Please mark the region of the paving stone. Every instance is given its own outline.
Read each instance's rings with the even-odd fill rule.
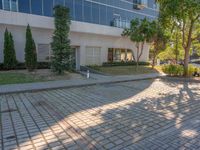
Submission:
[[[116,83],[114,84],[89,86],[77,88],[52,90],[33,92],[27,92],[15,94],[0,95],[0,104],[1,112],[12,108],[18,111],[0,113],[1,119],[0,143],[2,142],[0,149],[15,149],[13,148],[28,149],[78,149],[91,150],[89,149],[128,150],[145,150],[188,149],[200,149],[200,96],[199,83],[182,82],[166,80],[143,80],[141,81]]]

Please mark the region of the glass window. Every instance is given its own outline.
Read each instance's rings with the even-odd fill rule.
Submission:
[[[100,19],[100,24],[105,25],[107,24],[107,7],[105,6],[100,5],[99,10],[100,8],[100,17],[99,15]]]
[[[18,11],[18,1],[16,0],[11,0],[11,5],[10,3],[11,7],[11,10],[14,11]]]
[[[108,62],[118,62],[122,61],[126,62],[133,61],[133,54],[132,50],[128,49],[129,50],[125,49],[119,49],[109,48],[108,51]]]
[[[28,13],[30,13],[30,3],[29,2],[31,1],[27,0],[18,0],[19,10],[19,12]]]
[[[141,0],[141,4],[146,5],[144,6],[148,6],[148,0]]]
[[[43,11],[45,16],[53,16],[53,0],[43,0]]]
[[[121,61],[121,50],[119,49],[114,49],[113,60],[117,62]]]
[[[83,1],[81,0],[75,0],[75,20],[80,21],[84,20],[83,19],[83,12],[82,14],[83,10],[82,8],[83,4]]]
[[[86,47],[86,65],[101,65],[101,59],[100,61],[101,56],[100,58],[101,54],[101,48],[97,47]]]
[[[64,5],[64,0],[54,0],[54,6],[57,5]]]
[[[38,62],[48,62],[50,59],[50,44],[38,44],[37,49],[37,58]]]
[[[84,1],[84,21],[87,22],[91,22],[92,18],[91,11],[92,10],[91,7],[91,3],[89,2]]]
[[[113,12],[113,8],[109,7],[107,7],[107,25],[110,25],[108,26],[112,25],[114,19],[113,14],[114,10]]]
[[[6,10],[10,10],[10,0],[3,0],[3,9]]]
[[[72,16],[74,16],[74,10],[73,3],[74,5],[74,0],[65,0],[65,6],[69,8],[70,10],[70,14],[71,18],[74,18],[72,19],[76,18]]]
[[[2,9],[2,1],[0,0],[0,9]]]
[[[38,1],[34,0],[31,0],[31,6],[32,14],[42,15],[42,0],[36,0]]]
[[[98,25],[100,18],[100,14],[99,13],[100,9],[99,11],[99,5],[94,3],[92,5],[92,21],[93,23],[97,23]]]
[[[18,0],[3,0],[3,9],[5,10],[18,11]]]

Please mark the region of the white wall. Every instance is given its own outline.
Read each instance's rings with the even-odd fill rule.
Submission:
[[[10,32],[12,32],[15,43],[15,47],[18,61],[23,62],[24,60],[25,35],[26,25],[29,23],[32,29],[33,38],[37,44],[50,44],[54,26],[53,23],[53,19],[49,17],[40,16],[20,13],[4,11],[0,9],[0,62],[4,61],[3,60],[3,39],[6,26]],[[70,37],[72,46],[80,46],[80,54],[81,58],[80,59],[81,65],[85,65],[85,47],[90,46],[101,47],[101,61],[102,63],[107,61],[108,48],[122,48],[131,49],[135,52],[136,51],[135,46],[130,40],[121,36],[123,29],[112,27],[93,24],[79,22],[73,21],[71,27]],[[144,53],[141,58],[141,61],[147,61],[149,54],[149,46],[145,45]]]

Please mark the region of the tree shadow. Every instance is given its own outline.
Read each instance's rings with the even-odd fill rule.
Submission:
[[[39,147],[43,149],[55,148],[60,149],[64,148],[67,149],[165,149],[169,148],[173,149],[192,148],[200,148],[200,134],[199,136],[200,128],[200,104],[198,101],[200,97],[198,85],[190,83],[172,82],[169,80],[149,80],[142,81],[122,83],[78,88],[38,92],[14,95],[13,97],[18,97],[22,103],[26,108],[27,112],[32,112],[26,115],[31,116],[39,130],[28,135],[30,139],[37,139],[42,135],[45,140],[44,144]],[[17,145],[23,145],[29,141],[28,137]]]

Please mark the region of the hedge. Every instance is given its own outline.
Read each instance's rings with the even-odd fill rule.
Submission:
[[[38,62],[37,65],[37,69],[50,69],[50,63],[48,62]],[[15,66],[15,70],[19,70],[26,69],[26,67],[25,63],[18,63],[16,67]],[[5,68],[7,67],[4,67],[3,63],[0,63],[0,70],[2,71],[4,71],[9,70]]]
[[[134,62],[105,62],[104,61],[103,66],[129,66],[136,65],[136,62],[132,61]],[[139,62],[139,65],[150,65],[150,63],[148,62]]]

